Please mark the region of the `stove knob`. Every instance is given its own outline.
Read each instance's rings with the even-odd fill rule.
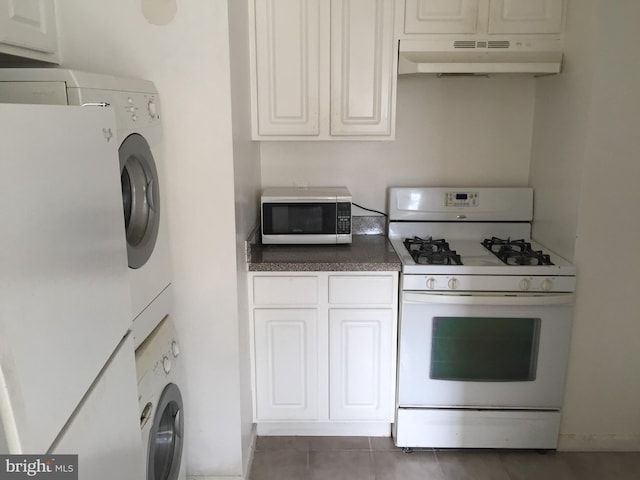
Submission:
[[[525,291],[529,290],[530,288],[530,280],[526,279],[521,279],[519,283],[519,286],[520,290]]]
[[[431,290],[432,290],[435,288],[436,284],[436,280],[433,278],[428,278],[426,281],[426,287]]]
[[[553,286],[553,282],[552,279],[547,279],[549,278],[545,279],[544,279],[541,284],[541,289],[545,291],[547,291],[551,290]]]
[[[451,278],[448,282],[448,287],[453,290],[457,289],[458,287],[458,280],[455,278]]]

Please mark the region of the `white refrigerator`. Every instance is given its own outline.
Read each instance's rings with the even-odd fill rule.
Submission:
[[[114,114],[112,108],[0,104],[0,454],[78,454],[79,479],[94,480],[109,479],[132,480],[145,478],[139,422],[133,343],[130,338],[130,302],[121,191]]]

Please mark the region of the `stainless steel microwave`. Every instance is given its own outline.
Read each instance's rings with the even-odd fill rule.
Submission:
[[[352,196],[346,187],[273,187],[264,189],[261,198],[261,235],[263,244],[347,244],[352,242]]]

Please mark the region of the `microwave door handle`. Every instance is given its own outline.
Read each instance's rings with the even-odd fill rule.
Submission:
[[[536,306],[559,305],[572,305],[575,301],[575,296],[571,293],[535,295],[493,295],[471,294],[467,295],[463,294],[444,294],[413,292],[404,292],[403,297],[403,302],[408,303],[431,304],[462,305],[486,305],[509,306]]]

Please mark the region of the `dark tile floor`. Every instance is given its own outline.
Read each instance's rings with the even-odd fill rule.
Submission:
[[[250,476],[251,480],[468,480],[640,480],[640,452],[625,453],[549,452],[545,454],[529,451],[497,451],[439,450],[423,449],[407,454],[394,447],[391,439],[372,437],[258,437]]]

